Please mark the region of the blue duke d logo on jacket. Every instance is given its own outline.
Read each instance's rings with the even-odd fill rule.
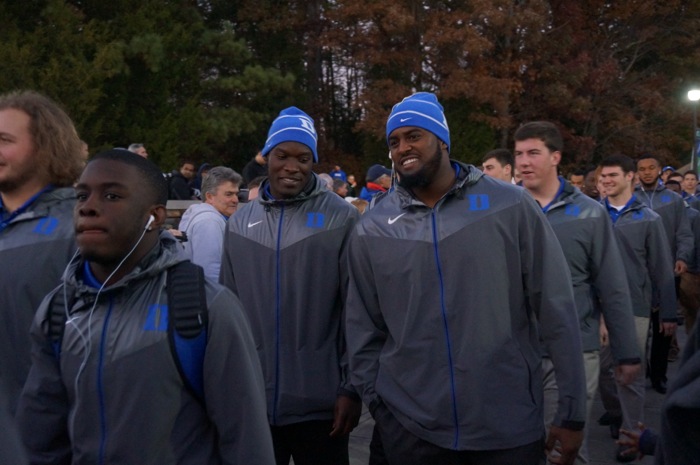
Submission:
[[[490,208],[489,197],[487,194],[468,194],[469,206],[469,211],[478,211],[487,210]]]
[[[575,204],[570,204],[565,207],[565,215],[569,216],[578,217],[581,213],[581,207]]]
[[[47,217],[40,219],[33,230],[34,233],[45,235],[51,235],[56,229],[59,223],[58,219],[54,217],[47,216]]]
[[[313,228],[323,228],[325,221],[325,215],[322,213],[311,212],[307,214],[306,227]]]

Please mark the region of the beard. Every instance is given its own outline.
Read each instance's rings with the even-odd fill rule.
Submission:
[[[37,177],[37,170],[30,168],[30,165],[25,166],[20,166],[16,172],[12,173],[5,179],[0,179],[0,192],[10,193],[20,189],[26,184],[33,180],[36,175]]]
[[[426,187],[432,183],[438,171],[439,171],[442,159],[442,152],[439,146],[438,146],[433,156],[429,158],[421,169],[417,172],[413,174],[406,174],[399,171],[399,178],[398,182],[400,186],[407,189],[420,188]]]

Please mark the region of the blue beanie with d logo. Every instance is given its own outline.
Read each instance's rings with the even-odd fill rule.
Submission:
[[[274,120],[269,130],[267,140],[261,153],[265,157],[276,146],[281,143],[291,141],[298,142],[307,146],[313,153],[314,162],[318,162],[317,147],[317,135],[312,117],[296,107],[290,107],[281,111],[277,118]]]

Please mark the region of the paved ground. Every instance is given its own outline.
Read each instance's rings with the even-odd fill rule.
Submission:
[[[598,397],[594,403],[590,422],[589,437],[590,465],[612,465],[620,463],[615,460],[616,445],[610,436],[608,427],[599,426],[596,420],[603,414],[603,407]],[[359,425],[350,436],[350,465],[364,465],[368,463],[369,453],[369,447],[373,426],[373,421],[368,412],[364,409]],[[656,392],[648,384],[646,393],[647,395],[645,407],[645,422],[648,427],[658,430],[660,415],[660,408],[664,397]],[[677,334],[682,348],[686,340],[684,327],[680,327]],[[669,377],[672,378],[677,368],[678,362],[669,363]],[[653,464],[653,457],[646,457],[640,462],[633,463],[648,465]]]

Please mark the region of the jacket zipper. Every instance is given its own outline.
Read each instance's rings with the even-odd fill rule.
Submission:
[[[457,449],[459,442],[459,426],[456,393],[456,386],[453,361],[452,356],[451,340],[446,312],[444,285],[442,270],[439,256],[438,237],[437,233],[436,214],[434,209],[432,213],[433,241],[435,257],[439,281],[440,295],[440,304],[443,322],[450,373],[450,379],[453,413],[453,418],[455,430],[453,448]]]
[[[99,464],[105,464],[105,451],[107,436],[107,428],[105,402],[103,375],[104,357],[107,332],[112,311],[113,305],[113,298],[110,298],[109,305],[102,330],[98,363],[97,386],[100,416],[100,426],[101,434],[99,450]]]
[[[284,213],[284,205],[280,206],[280,216],[278,224],[276,258],[276,293],[275,298],[276,302],[275,329],[276,333],[275,344],[276,355],[275,366],[275,384],[273,410],[272,414],[273,424],[277,424],[277,409],[279,401],[279,387],[280,365],[280,351],[281,305],[280,301],[281,283],[281,268],[280,257],[281,245],[282,229]]]

